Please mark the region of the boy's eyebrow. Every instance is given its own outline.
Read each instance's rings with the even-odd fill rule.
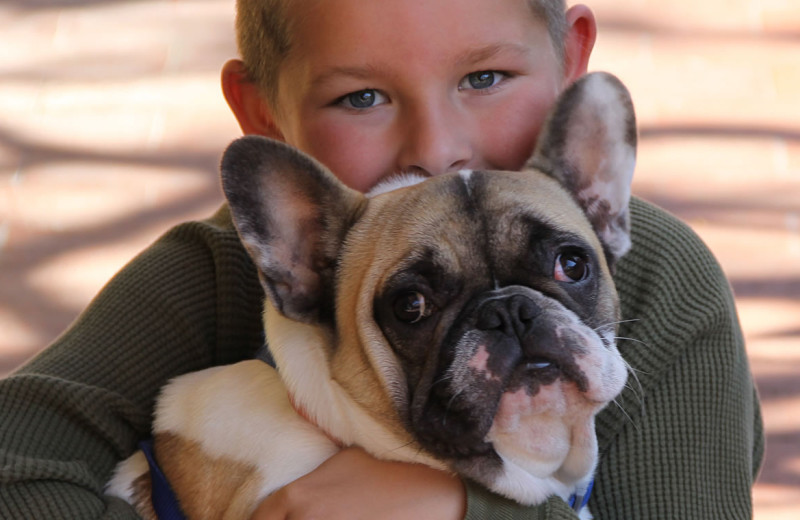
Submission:
[[[333,80],[338,77],[345,77],[355,79],[368,79],[380,75],[382,67],[371,65],[361,65],[357,66],[338,66],[328,69],[323,73],[313,78],[311,82],[312,87],[318,87]]]
[[[470,49],[456,56],[452,63],[462,66],[481,62],[503,53],[514,54],[522,56],[529,54],[531,50],[529,46],[516,43],[501,42],[474,49]],[[339,66],[331,68],[311,80],[312,87],[318,87],[339,77],[345,77],[355,79],[368,79],[389,73],[388,68],[381,65],[367,64],[368,65],[344,66]]]
[[[510,42],[500,42],[469,50],[463,53],[456,58],[455,63],[461,65],[467,65],[480,62],[491,58],[499,54],[514,54],[522,56],[529,54],[531,50],[529,46]]]

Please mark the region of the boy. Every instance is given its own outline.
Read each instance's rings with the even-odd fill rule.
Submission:
[[[429,176],[460,168],[518,169],[532,150],[544,116],[559,92],[586,71],[595,36],[595,22],[589,9],[580,5],[567,10],[559,0],[240,0],[237,28],[243,60],[226,63],[222,75],[224,94],[243,131],[281,139],[315,156],[350,186],[365,191],[389,174],[410,170]],[[260,317],[263,294],[224,207],[211,219],[175,227],[116,276],[79,319],[55,344],[0,385],[0,482],[0,518],[41,518],[134,517],[125,504],[102,495],[102,487],[115,463],[132,452],[136,441],[147,436],[153,399],[164,382],[177,374],[251,357],[263,342]],[[639,380],[597,418],[601,455],[591,507],[597,518],[751,518],[750,489],[764,450],[760,418],[730,291],[711,254],[683,225],[638,199],[632,203],[633,249],[618,267],[617,280],[625,319],[620,348]],[[555,497],[539,508],[523,508],[430,468],[378,461],[354,448],[334,456],[316,471],[266,499],[252,518],[573,518],[568,506]]]

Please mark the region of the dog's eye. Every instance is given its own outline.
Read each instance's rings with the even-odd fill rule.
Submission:
[[[416,291],[410,291],[402,294],[395,299],[394,304],[394,313],[396,318],[400,321],[408,323],[415,323],[429,316],[433,310],[427,303],[424,295]]]
[[[586,279],[589,274],[589,263],[587,257],[579,251],[567,250],[558,255],[555,262],[554,271],[554,278],[559,281],[570,283],[578,282]]]

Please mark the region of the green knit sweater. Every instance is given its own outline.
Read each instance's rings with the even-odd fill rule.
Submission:
[[[119,499],[103,496],[103,487],[116,463],[134,450],[138,439],[148,436],[154,399],[163,383],[178,374],[250,358],[264,342],[260,317],[263,295],[254,267],[236,236],[225,206],[212,219],[176,226],[124,268],[99,294],[77,321],[52,345],[10,377],[0,381],[0,519],[35,519],[136,518],[132,510]],[[635,375],[617,401],[598,414],[597,427],[601,457],[590,506],[597,519],[743,519],[752,517],[751,488],[763,456],[763,432],[759,408],[729,285],[711,253],[687,227],[664,212],[638,199],[632,201],[633,249],[618,266],[616,278],[625,322],[621,325],[619,346]],[[468,518],[529,519],[576,518],[562,501],[554,498],[538,508],[524,508],[468,483]]]

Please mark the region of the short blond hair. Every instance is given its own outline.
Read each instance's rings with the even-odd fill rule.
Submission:
[[[288,0],[236,0],[236,39],[239,52],[248,76],[248,80],[259,86],[273,103],[277,95],[279,70],[292,45],[292,25],[288,12]],[[527,0],[534,15],[545,23],[558,58],[561,63],[564,58],[564,41],[567,29],[565,0]]]

